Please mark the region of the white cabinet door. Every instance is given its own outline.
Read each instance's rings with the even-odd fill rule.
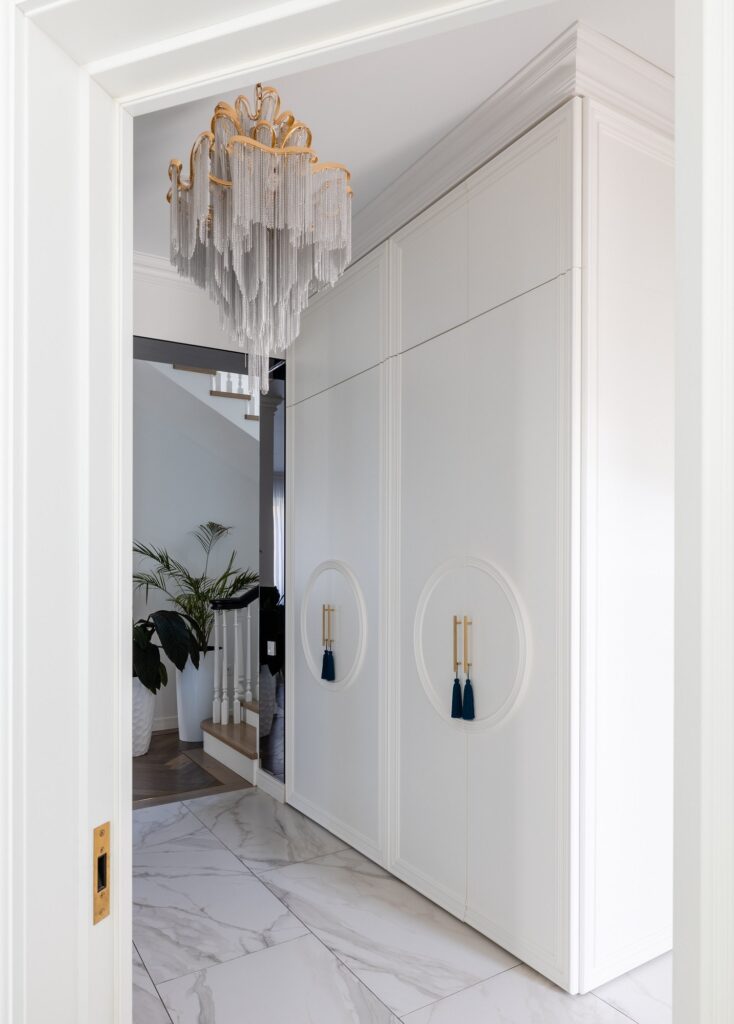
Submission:
[[[288,355],[292,383],[287,400],[288,404],[295,404],[380,363],[386,357],[387,321],[387,281],[388,247],[387,242],[349,268],[333,289],[326,289],[313,299],[302,317],[301,333]]]
[[[399,306],[397,350],[402,352],[467,320],[467,203],[466,186],[462,184],[401,230],[390,243],[393,262],[393,277],[399,288]]]
[[[465,548],[461,528],[461,505],[466,499],[462,448],[464,416],[460,354],[454,342],[460,328],[410,350],[399,358],[401,438],[396,476],[400,483],[399,550],[399,609],[397,623],[398,665],[394,703],[396,745],[393,757],[391,789],[394,793],[391,870],[455,914],[463,916],[466,892],[467,737],[464,728],[450,718],[453,678],[452,617],[461,614],[464,568],[454,562]]]
[[[570,632],[572,444],[572,277],[564,276],[472,321],[462,332],[462,358],[465,368],[461,394],[470,416],[461,451],[469,481],[462,509],[462,534],[466,557],[476,559],[468,579],[465,607],[473,622],[472,674],[477,718],[468,729],[468,848],[467,921],[562,985],[568,985],[571,745]]]
[[[467,180],[468,268],[468,317],[474,317],[580,264],[580,218],[574,215],[580,201],[581,179],[581,99],[572,99]]]
[[[293,558],[294,672],[292,707],[293,762],[289,768],[289,801],[351,844],[375,859],[382,859],[380,799],[383,775],[381,703],[379,615],[381,456],[380,412],[382,367],[376,367],[291,408],[288,427],[293,439],[290,517],[294,528]],[[322,607],[331,605],[335,681],[322,681]]]
[[[401,356],[400,537],[400,652],[394,828],[397,838],[394,871],[507,947],[564,982],[567,958],[569,834],[569,571],[571,277],[564,277],[534,290]],[[477,719],[467,722],[451,719],[452,661],[452,616],[472,619],[467,640]]]
[[[581,185],[581,100],[575,98],[526,134],[396,234],[391,242],[392,279],[398,305],[396,349],[401,353],[535,287],[580,264],[580,219],[578,215]]]

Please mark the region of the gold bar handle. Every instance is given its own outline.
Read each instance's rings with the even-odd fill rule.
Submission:
[[[454,673],[455,677],[458,677],[459,667],[458,642],[458,629],[460,620],[458,616],[454,615],[453,618],[453,659]]]
[[[332,612],[335,611],[334,607],[328,604],[327,609],[327,619],[328,625],[327,629],[328,637],[328,642],[330,649],[333,643],[332,626]]]
[[[464,674],[468,676],[470,667],[472,663],[469,659],[469,629],[472,625],[472,619],[464,615],[463,624],[463,660]]]
[[[322,603],[322,647],[327,647],[326,628],[326,605]]]

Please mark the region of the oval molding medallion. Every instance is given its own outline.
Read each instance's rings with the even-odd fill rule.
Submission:
[[[363,593],[356,575],[346,563],[334,560],[321,562],[312,572],[307,582],[302,599],[300,621],[302,650],[308,667],[315,680],[329,692],[342,691],[351,685],[361,670],[365,660],[367,643],[367,609]],[[309,643],[307,618],[311,596],[318,579],[327,572],[338,572],[347,583],[354,597],[357,614],[358,629],[356,649],[353,661],[348,672],[341,678],[339,674],[339,666],[337,661],[337,678],[333,683],[321,679],[321,665],[315,660]]]
[[[530,662],[530,633],[522,601],[513,583],[497,566],[483,559],[467,556],[452,559],[442,564],[431,574],[422,590],[417,604],[414,625],[414,653],[419,678],[424,691],[437,713],[450,724],[470,730],[484,729],[496,726],[510,715],[520,699],[528,678]],[[447,653],[446,664],[441,666],[443,690],[439,691],[432,680],[425,657],[424,631],[431,602],[442,582],[453,574],[467,569],[482,573],[495,585],[507,605],[516,629],[516,645],[515,670],[506,695],[499,705],[488,715],[478,714],[474,720],[466,722],[451,718],[450,686],[446,691],[445,684],[450,675],[450,621],[447,622],[446,649]],[[481,708],[481,690],[483,683],[481,677],[475,680],[472,672],[472,680],[478,712]],[[453,613],[476,615],[476,611],[470,607],[455,608]]]

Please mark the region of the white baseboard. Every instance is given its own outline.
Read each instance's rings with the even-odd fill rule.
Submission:
[[[285,785],[270,774],[259,767],[256,776],[256,784],[258,788],[272,797],[279,802],[285,803]]]
[[[175,729],[178,727],[178,719],[176,715],[171,716],[167,716],[155,718],[153,724],[153,732],[159,731]]]
[[[385,866],[385,860],[377,842],[339,819],[334,817],[295,791],[291,791],[287,802],[321,826],[368,858],[381,866]]]

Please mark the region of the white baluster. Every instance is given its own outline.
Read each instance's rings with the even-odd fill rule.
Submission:
[[[234,613],[234,687],[233,720],[235,724],[239,724],[242,720],[242,709],[243,695],[241,661],[241,626],[237,608]]]
[[[246,643],[246,663],[245,667],[246,675],[246,680],[245,699],[248,703],[253,700],[252,685],[252,665],[251,642],[251,603],[247,608]]]
[[[228,681],[228,658],[227,635],[227,613],[225,609],[222,616],[223,628],[222,667],[222,689],[221,720],[223,724],[228,724],[229,720],[229,704]]]
[[[221,688],[220,665],[220,612],[215,610],[214,613],[214,693],[212,717],[213,724],[221,722]]]

